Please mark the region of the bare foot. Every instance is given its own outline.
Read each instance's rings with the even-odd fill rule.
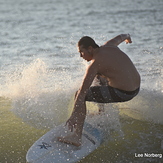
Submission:
[[[71,134],[73,135],[69,135],[64,137],[58,137],[58,141],[68,144],[69,144],[79,147],[81,144],[81,138],[76,134]]]

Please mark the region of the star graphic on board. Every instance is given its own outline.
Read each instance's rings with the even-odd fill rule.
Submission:
[[[37,145],[40,146],[40,149],[47,149],[52,146],[44,142],[42,142],[42,145]]]

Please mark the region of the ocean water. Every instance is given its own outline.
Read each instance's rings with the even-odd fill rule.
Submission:
[[[163,0],[138,0],[134,1],[118,0],[89,0],[85,1],[73,0],[66,1],[64,0],[1,0],[0,5],[0,101],[0,163],[25,163],[26,152],[35,141],[50,129],[63,122],[70,116],[73,104],[73,97],[75,92],[80,86],[86,68],[88,64],[80,58],[76,45],[78,41],[82,36],[87,35],[91,36],[100,45],[119,34],[126,33],[130,33],[133,43],[129,45],[122,43],[119,47],[131,58],[141,75],[141,89],[139,95],[129,102],[99,106],[91,103],[87,103],[89,109],[88,114],[87,121],[95,125],[100,122],[104,133],[104,143],[95,151],[79,162],[84,163],[129,163],[163,162],[162,154],[163,154],[163,70],[163,6]],[[97,107],[105,107],[105,112],[101,115],[89,116],[90,113],[97,110]]]

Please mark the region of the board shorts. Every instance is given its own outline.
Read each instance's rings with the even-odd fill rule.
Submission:
[[[95,79],[95,83],[99,83],[94,85],[96,86],[91,86],[89,89],[85,98],[86,101],[90,101],[100,103],[106,103],[123,102],[128,101],[135,97],[139,92],[139,88],[133,91],[126,91],[115,88],[114,88],[110,86],[105,82],[104,83],[98,75]]]
[[[90,101],[100,103],[106,103],[123,102],[128,101],[135,97],[138,93],[139,92],[139,88],[135,89],[137,90],[131,91],[126,91],[115,88],[112,87],[108,85],[108,86],[103,85],[101,86],[91,86],[89,89],[85,99],[86,101]]]

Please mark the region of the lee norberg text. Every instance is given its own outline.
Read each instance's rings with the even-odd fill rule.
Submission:
[[[140,158],[144,157],[153,158],[162,158],[162,154],[148,153],[135,153],[135,157]]]

